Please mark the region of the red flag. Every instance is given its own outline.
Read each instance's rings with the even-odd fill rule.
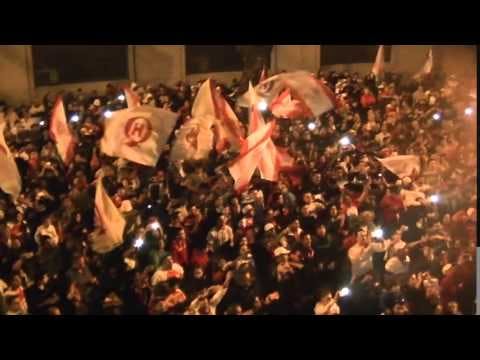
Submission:
[[[58,98],[53,108],[52,113],[50,124],[50,132],[49,130],[50,137],[56,144],[57,150],[63,162],[68,165],[74,157],[74,153],[76,142],[73,134],[68,125],[63,102],[62,98]]]
[[[6,124],[5,122],[0,123],[0,188],[6,193],[10,194],[13,199],[17,199],[21,191],[22,185],[21,178],[15,161],[8,147],[4,138],[4,131]]]
[[[384,47],[382,44],[379,48],[377,53],[375,62],[372,68],[372,73],[374,73],[377,78],[383,73],[384,69]]]
[[[240,154],[228,168],[231,175],[235,181],[234,187],[237,192],[241,192],[246,189],[254,172],[257,167],[266,147],[274,128],[275,122],[271,122],[263,126],[258,129],[246,139],[242,147]]]
[[[291,167],[294,163],[294,159],[290,156],[286,150],[277,149],[270,137],[266,146],[259,160],[258,167],[262,178],[271,181],[278,181],[280,171],[285,168]],[[266,124],[261,114],[257,108],[256,96],[253,88],[250,82],[249,87],[249,92],[251,103],[249,129],[249,136]]]
[[[222,151],[229,146],[236,148],[239,148],[244,140],[242,135],[241,124],[233,111],[227,102],[219,92],[215,89],[214,82],[209,79],[203,83],[199,90],[196,98],[193,104],[191,113],[193,118],[199,118],[214,117],[219,137],[216,145],[217,151]]]
[[[123,233],[125,228],[126,222],[120,211],[115,205],[105,190],[102,183],[102,176],[98,180],[97,178],[95,201],[95,212],[97,225],[97,229],[92,234],[92,249],[96,252],[103,254],[109,252],[123,243]]]
[[[408,176],[412,176],[412,174],[420,174],[420,158],[415,155],[400,155],[398,156],[391,156],[383,159],[377,158],[377,159],[383,166],[396,175],[400,178]]]
[[[128,109],[129,108],[133,108],[141,105],[141,103],[140,99],[137,94],[135,94],[129,87],[125,87],[123,88],[125,95],[125,97]]]
[[[138,107],[125,109],[114,112],[110,118],[105,120],[105,132],[100,144],[102,152],[110,156],[118,157],[147,166],[155,166],[162,151],[176,123],[178,114],[169,111],[148,106],[140,106]]]
[[[336,106],[336,100],[334,94],[319,80],[315,78],[312,74],[302,71],[285,73],[274,76],[260,83],[255,89],[256,95],[266,101],[272,111],[273,103],[278,117],[288,117],[292,119],[318,116],[332,109]],[[288,104],[287,109],[284,114],[278,104]],[[295,118],[290,117],[295,115]]]

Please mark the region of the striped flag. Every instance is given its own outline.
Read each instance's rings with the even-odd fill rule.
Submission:
[[[412,173],[420,174],[420,157],[413,155],[400,155],[398,156],[391,156],[383,159],[377,158],[377,159],[383,166],[396,175],[400,178],[408,176],[412,176]]]
[[[294,163],[294,159],[289,155],[287,151],[276,147],[271,138],[267,139],[267,145],[262,153],[258,163],[258,167],[262,178],[269,181],[278,181],[280,171],[285,168],[291,167]],[[249,135],[251,135],[266,124],[260,112],[256,106],[256,94],[250,82],[249,87],[249,93],[251,102],[249,126]]]
[[[125,109],[114,112],[110,118],[105,120],[105,131],[100,143],[102,152],[110,156],[119,157],[137,163],[148,166],[155,166],[162,151],[176,123],[178,114],[169,111],[148,106],[140,106],[138,107]]]
[[[125,96],[125,98],[127,105],[128,108],[133,108],[141,105],[141,102],[139,97],[128,87],[124,87],[123,89]]]
[[[239,155],[228,168],[231,175],[235,181],[234,187],[237,192],[242,192],[247,188],[251,178],[253,175],[265,150],[275,125],[275,122],[271,122],[266,125],[262,126],[246,138]]]
[[[6,143],[4,136],[4,130],[6,126],[5,121],[0,124],[0,188],[6,193],[11,195],[13,199],[17,199],[21,191],[22,187],[22,183],[20,175],[15,161]]]
[[[97,229],[92,233],[91,240],[91,244],[92,248],[95,252],[103,254],[111,251],[123,243],[123,234],[126,224],[126,222],[120,211],[115,205],[112,200],[108,195],[102,183],[103,176],[100,176],[96,183],[95,210]]]
[[[379,49],[378,49],[374,65],[373,66],[371,71],[376,77],[378,79],[380,75],[384,72],[384,46],[380,45]]]
[[[221,152],[230,146],[238,149],[244,140],[242,134],[242,130],[241,125],[238,119],[228,103],[223,97],[215,88],[214,82],[209,79],[202,84],[200,88],[193,104],[191,113],[193,118],[199,118],[214,117],[218,136],[216,147],[217,151]]]
[[[59,156],[60,156],[64,164],[68,165],[72,160],[74,156],[76,141],[74,136],[68,125],[63,100],[58,98],[53,108],[52,113],[49,132],[51,139],[55,142]]]
[[[290,119],[304,118],[318,116],[336,107],[336,100],[334,95],[329,88],[324,85],[323,82],[315,78],[312,74],[302,71],[286,73],[276,75],[262,82],[255,87],[255,91],[257,96],[267,102],[271,110],[280,104],[288,104],[284,113],[282,115],[281,106],[275,109],[279,117],[296,116]],[[288,93],[284,91],[288,89]]]
[[[433,66],[433,55],[432,48],[430,48],[427,58],[427,59],[421,70],[414,75],[414,79],[417,79],[422,77],[423,76],[431,73]]]

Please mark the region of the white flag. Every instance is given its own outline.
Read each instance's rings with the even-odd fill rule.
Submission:
[[[95,252],[103,254],[109,252],[123,243],[123,234],[126,224],[126,222],[120,211],[115,205],[104,189],[102,182],[103,176],[101,176],[97,179],[95,201],[95,212],[97,224],[97,229],[92,234],[92,248]]]
[[[178,114],[169,111],[148,106],[138,106],[140,107],[130,108],[114,112],[111,117],[105,121],[105,132],[101,142],[101,151],[110,156],[118,157],[147,166],[155,166],[162,151],[176,123]]]
[[[372,73],[374,73],[377,79],[378,79],[380,75],[384,72],[384,46],[380,45],[379,49],[378,49],[376,57],[375,62],[372,68]]]
[[[127,105],[128,108],[133,108],[141,105],[141,103],[140,99],[137,95],[137,94],[132,91],[129,87],[124,87],[123,89],[125,96],[125,98]]]
[[[4,131],[6,124],[5,122],[0,123],[0,186],[3,191],[11,195],[13,199],[17,199],[21,191],[22,186],[21,179],[16,163],[8,147],[4,138]]]
[[[420,171],[420,157],[413,155],[401,155],[399,156],[393,156],[386,158],[382,159],[378,158],[377,159],[383,166],[396,175],[400,178],[411,176],[414,171],[418,174]]]
[[[423,76],[431,73],[433,66],[433,53],[431,48],[430,48],[427,59],[421,70],[415,74],[414,78],[417,79]]]
[[[72,160],[74,156],[76,142],[73,134],[68,125],[63,102],[61,98],[58,98],[53,108],[52,113],[50,124],[50,138],[55,142],[57,149],[59,155],[64,163],[68,165]]]

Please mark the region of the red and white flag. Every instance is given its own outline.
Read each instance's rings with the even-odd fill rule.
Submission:
[[[100,144],[102,152],[110,156],[122,158],[137,163],[148,166],[155,166],[162,151],[177,121],[178,114],[169,111],[148,106],[140,106],[138,107],[125,109],[114,112],[110,118],[105,120],[105,132]]]
[[[6,143],[4,136],[4,130],[6,126],[5,121],[0,124],[0,188],[6,193],[11,195],[13,199],[17,199],[21,191],[22,185],[21,179],[15,160],[10,151]]]
[[[310,73],[302,71],[297,72],[283,73],[273,76],[257,85],[255,89],[256,95],[268,104],[271,111],[274,103],[274,109],[279,117],[288,117],[294,119],[318,116],[336,107],[336,101],[335,96],[328,87]],[[294,115],[295,118],[289,117]],[[288,89],[288,93],[284,91]]]
[[[70,163],[74,156],[76,141],[74,136],[68,125],[62,98],[58,98],[53,108],[51,117],[49,133],[51,138],[55,143],[59,155],[66,166]]]
[[[246,138],[239,155],[228,168],[231,175],[235,181],[234,187],[237,192],[241,192],[247,188],[251,178],[256,169],[263,154],[273,131],[275,123],[271,122],[266,125],[262,126]]]
[[[215,119],[211,116],[207,116],[205,117],[188,119],[176,133],[175,140],[170,155],[170,161],[175,162],[185,160],[198,160],[207,158],[213,147],[214,138],[214,134],[211,129],[215,122]]]
[[[217,151],[222,151],[230,146],[237,149],[241,147],[243,141],[242,128],[240,122],[228,103],[223,97],[215,88],[214,82],[209,79],[202,84],[200,88],[193,104],[191,113],[193,118],[214,117],[218,134],[216,146]]]
[[[433,53],[431,48],[430,48],[427,59],[421,70],[415,74],[414,78],[417,79],[422,77],[423,76],[431,73],[433,66]]]
[[[141,105],[141,103],[140,99],[137,94],[132,91],[129,87],[124,87],[123,89],[125,96],[125,98],[127,105],[128,108],[133,108]]]
[[[270,137],[258,161],[258,167],[261,177],[266,180],[276,182],[279,178],[279,173],[284,169],[294,165],[294,159],[290,156],[286,150],[277,148]],[[266,124],[261,114],[256,105],[257,104],[255,92],[250,82],[249,86],[249,90],[251,103],[249,125],[249,135],[251,135]]]
[[[375,62],[372,68],[372,73],[378,78],[384,71],[384,46],[380,45],[379,49],[378,49],[376,57]]]
[[[415,173],[418,174],[420,173],[420,157],[413,155],[401,155],[397,156],[393,156],[382,159],[378,158],[377,159],[383,166],[396,175],[400,178],[411,176]]]
[[[91,244],[92,248],[95,252],[103,254],[111,251],[123,243],[123,233],[126,225],[126,221],[120,211],[115,205],[112,200],[108,195],[102,183],[103,176],[100,176],[97,180],[96,186],[95,205],[95,210],[97,229],[92,234],[91,238],[92,242]]]
[[[264,66],[263,66],[260,76],[259,83],[266,80],[268,77],[268,72],[266,67]]]

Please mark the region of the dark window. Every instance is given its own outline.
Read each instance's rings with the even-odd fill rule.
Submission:
[[[35,86],[39,86],[83,82],[115,80],[128,79],[128,46],[124,45],[110,45],[106,46],[98,45],[61,45],[51,46],[40,45],[38,46],[32,46],[32,52]]]
[[[236,49],[234,45],[213,45],[209,46],[195,45],[186,45],[186,70],[187,74],[192,74],[214,72],[218,72],[241,71],[243,68],[243,62],[240,54]]]
[[[344,64],[363,63],[373,63],[375,60],[379,45],[321,45],[321,64],[324,65]],[[390,62],[392,46],[384,46],[385,62]]]

